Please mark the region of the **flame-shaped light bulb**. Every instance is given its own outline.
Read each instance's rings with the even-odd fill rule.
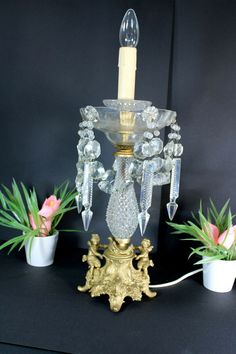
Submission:
[[[120,43],[121,47],[137,47],[137,46],[139,39],[139,26],[137,17],[135,11],[132,9],[128,9],[123,18],[120,29],[119,36]]]
[[[120,43],[118,65],[119,69],[118,86],[118,99],[134,99],[135,93],[136,64],[137,62],[137,46],[139,38],[139,27],[137,17],[133,9],[128,9],[121,23],[120,31],[119,35]]]

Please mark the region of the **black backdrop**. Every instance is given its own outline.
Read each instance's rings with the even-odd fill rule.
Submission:
[[[133,6],[139,18],[141,33],[138,54],[137,98],[150,99],[158,107],[167,107],[178,112],[185,147],[179,209],[176,220],[185,220],[198,205],[200,197],[205,203],[211,196],[219,206],[230,196],[232,209],[236,210],[234,179],[236,171],[234,166],[235,130],[234,104],[235,99],[236,27],[236,5],[234,0],[118,1],[40,0],[0,0],[0,182],[9,184],[12,177],[37,187],[41,198],[50,191],[51,186],[68,178],[73,182],[75,175],[77,132],[79,120],[79,107],[89,104],[99,105],[104,97],[116,97],[117,73],[118,32],[121,19],[126,9]],[[88,295],[76,293],[75,284],[83,284],[86,265],[81,263],[81,252],[75,248],[86,245],[87,235],[61,235],[61,245],[71,247],[65,252],[59,246],[55,265],[46,269],[36,269],[25,264],[24,255],[10,256],[1,255],[0,328],[0,341],[9,343],[72,353],[142,353],[235,353],[234,335],[235,301],[234,291],[225,295],[208,292],[193,278],[175,287],[161,289],[156,300],[129,304],[118,314],[110,313],[106,299],[91,299]],[[147,232],[157,247],[160,255],[151,272],[151,283],[173,280],[192,264],[187,259],[189,245],[170,235],[165,223],[167,217],[165,207],[169,189],[164,188],[155,194],[152,221]],[[92,227],[106,237],[108,232],[104,222],[106,195],[96,192],[94,205],[95,215]],[[100,134],[104,152],[103,159],[107,169],[112,161],[112,148]],[[75,214],[65,220],[65,227],[81,227],[80,218]],[[6,239],[10,234],[0,228],[0,239]],[[12,353],[14,349],[0,346],[2,351]],[[19,347],[14,352],[22,352]]]
[[[88,1],[70,0],[1,0],[0,5],[0,115],[1,119],[0,140],[0,182],[9,184],[12,177],[25,182],[28,186],[35,185],[41,198],[50,192],[52,186],[68,178],[73,183],[76,172],[75,165],[77,158],[76,146],[78,137],[79,107],[89,104],[100,105],[103,98],[115,98],[117,91],[117,77],[118,33],[121,19],[127,8],[134,7],[139,20],[141,34],[138,49],[138,64],[136,98],[149,99],[158,107],[166,107],[177,111],[182,129],[184,147],[181,195],[177,220],[182,220],[189,216],[190,211],[197,208],[201,197],[205,202],[211,196],[219,206],[230,196],[233,210],[236,206],[234,180],[236,171],[234,166],[235,130],[235,69],[236,55],[235,26],[236,5],[234,1],[212,0],[191,1],[187,0],[131,1],[113,0]],[[165,207],[168,197],[168,190],[164,187],[160,196],[160,190],[155,192],[152,219],[147,234],[158,247],[162,259],[167,257],[178,263],[186,263],[187,246],[170,235],[165,223],[167,216]],[[96,190],[94,198],[94,219],[91,229],[102,234],[105,239],[109,233],[104,221],[107,196]],[[81,247],[86,246],[87,235],[66,235],[61,242]],[[107,169],[112,163],[112,148],[100,133],[103,150],[102,159]],[[82,228],[80,217],[76,213],[65,221],[65,227]],[[9,238],[9,233],[1,229],[0,239]]]

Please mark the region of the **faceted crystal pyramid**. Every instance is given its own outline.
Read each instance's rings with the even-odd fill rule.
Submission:
[[[170,202],[167,204],[167,208],[169,219],[172,220],[173,220],[174,217],[178,207],[178,204],[174,202]]]

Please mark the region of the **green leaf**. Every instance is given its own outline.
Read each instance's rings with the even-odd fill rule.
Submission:
[[[26,235],[19,235],[21,236],[17,236],[12,238],[5,242],[0,246],[0,250],[1,250],[9,246],[9,245],[16,244],[16,245],[20,242],[24,240],[25,236]]]
[[[15,203],[17,206],[19,211],[18,213],[18,217],[22,218],[27,226],[31,226],[30,225],[28,217],[28,214],[23,201],[20,191],[15,180],[13,178],[12,188],[15,201]]]
[[[23,191],[27,206],[28,210],[29,210],[30,214],[32,214],[35,224],[38,230],[40,227],[40,217],[38,214],[39,209],[38,206],[37,198],[36,194],[34,190],[29,192],[27,190],[24,184],[21,182],[22,191]]]

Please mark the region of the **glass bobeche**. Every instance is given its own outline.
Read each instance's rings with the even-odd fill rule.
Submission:
[[[158,120],[156,126],[153,128],[148,128],[143,116],[146,108],[151,107],[151,101],[131,100],[105,100],[103,101],[106,106],[94,107],[98,113],[97,119],[94,123],[94,128],[102,131],[113,145],[128,145],[133,146],[137,141],[141,139],[145,131],[153,132],[153,131],[161,129],[167,125],[170,125],[173,119],[176,115],[176,113],[172,111],[163,109],[158,109]],[[84,108],[81,108],[81,112],[82,116],[85,116]]]

